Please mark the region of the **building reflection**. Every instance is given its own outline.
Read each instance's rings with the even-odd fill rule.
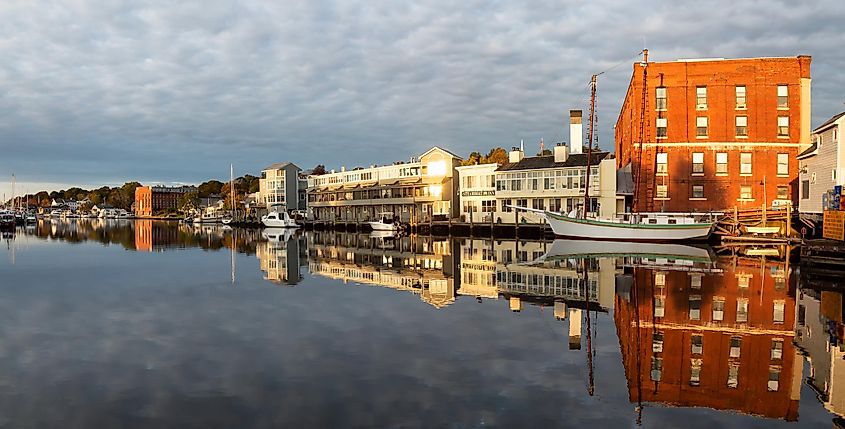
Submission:
[[[256,256],[259,260],[260,269],[264,274],[264,279],[278,285],[287,285],[292,286],[297,284],[302,280],[301,267],[306,266],[307,256],[304,237],[295,233],[295,231],[275,228],[269,228],[260,232],[263,240],[256,243]]]
[[[348,282],[381,286],[412,293],[419,296],[423,301],[437,308],[442,308],[454,302],[457,288],[453,274],[453,250],[449,240],[438,240],[428,237],[404,237],[328,232],[315,232],[308,235],[308,267],[312,274]]]
[[[755,258],[738,257],[728,261],[720,261],[721,270],[705,271],[678,270],[632,267],[630,293],[619,293],[615,299],[614,317],[631,401],[640,405],[645,402],[684,407],[705,407],[793,421],[797,419],[802,364],[793,343],[796,324],[795,285],[791,283],[788,263]]]
[[[840,291],[804,289],[798,292],[798,306],[796,344],[804,353],[810,365],[810,372],[805,382],[816,392],[818,398],[827,410],[840,417],[836,419],[837,427],[845,427],[842,418],[845,414],[845,343],[843,339],[843,297]]]

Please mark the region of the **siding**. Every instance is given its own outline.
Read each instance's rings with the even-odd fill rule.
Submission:
[[[804,199],[804,194],[800,195],[799,206],[799,211],[803,213],[822,213],[822,195],[835,186],[845,184],[842,176],[844,172],[842,158],[845,153],[841,148],[841,132],[845,118],[838,121],[833,127],[813,136],[820,138],[821,144],[816,155],[800,161],[802,170],[805,166],[807,171],[801,173],[800,181],[810,180],[808,199]],[[834,129],[838,129],[837,141],[833,140]],[[837,171],[837,179],[833,181],[833,172],[836,168]],[[814,182],[812,178],[814,172],[816,177]]]

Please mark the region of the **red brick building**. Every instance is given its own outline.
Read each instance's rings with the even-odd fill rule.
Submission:
[[[735,266],[726,264],[725,272],[711,274],[680,271],[662,271],[634,268],[634,284],[628,296],[616,295],[614,315],[631,402],[655,403],[683,407],[705,407],[793,421],[797,419],[801,384],[802,360],[793,343],[796,328],[794,286],[784,263],[768,263],[762,267],[759,260],[741,261]]]
[[[187,193],[196,191],[196,188],[191,186],[170,187],[158,186],[140,186],[135,189],[135,216],[150,216],[165,210],[178,208],[178,201],[181,196]]]
[[[772,58],[684,60],[634,64],[632,77],[615,128],[617,166],[621,168],[630,164],[634,177],[633,209],[637,211],[701,211],[759,207],[777,200],[797,200],[798,153],[810,146],[810,56]]]

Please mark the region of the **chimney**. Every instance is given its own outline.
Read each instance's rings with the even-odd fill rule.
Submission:
[[[524,153],[521,149],[513,146],[509,154],[509,162],[512,163],[516,163],[521,161],[524,157]]]
[[[582,110],[570,110],[570,148],[572,154],[581,154],[583,149],[583,139]]]
[[[565,143],[558,143],[554,148],[554,163],[560,163],[565,162],[568,158],[568,149]]]
[[[343,172],[346,172],[346,168],[345,166],[341,166],[341,170],[339,171]]]
[[[581,346],[581,329],[582,317],[581,310],[570,308],[569,311],[569,350],[580,350]]]

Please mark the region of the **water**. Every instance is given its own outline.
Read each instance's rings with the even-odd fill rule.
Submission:
[[[793,267],[779,259],[747,256],[714,256],[711,249],[676,246],[641,247],[577,242],[526,242],[408,237],[397,239],[331,232],[296,234],[179,225],[173,222],[77,221],[41,223],[2,240],[0,268],[0,427],[543,427],[800,427],[833,426],[845,409],[845,361],[841,341],[842,295],[803,288]]]

